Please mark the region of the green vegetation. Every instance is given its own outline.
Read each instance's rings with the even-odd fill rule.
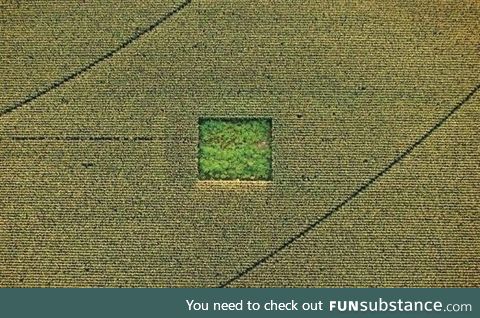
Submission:
[[[201,119],[199,125],[200,132],[199,155],[199,173],[200,179],[230,180],[238,179],[243,180],[267,180],[271,179],[271,161],[272,155],[270,143],[271,141],[271,120],[267,119]]]
[[[472,0],[444,1],[266,1],[194,1],[149,33],[74,79],[0,118],[0,287],[214,287],[234,277],[327,214],[332,216],[293,244],[227,287],[479,287],[478,271],[480,207],[478,163],[480,92],[475,94],[431,136],[360,195],[352,196],[454,108],[480,81],[480,6]],[[84,66],[161,17],[183,1],[39,0],[35,1],[0,1],[0,112]],[[199,181],[199,120],[203,115],[212,118],[272,118],[272,181]]]

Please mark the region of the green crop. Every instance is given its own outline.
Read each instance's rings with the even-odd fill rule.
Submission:
[[[200,134],[199,153],[199,179],[229,180],[267,180],[271,179],[271,160],[272,156],[271,145],[271,121],[268,119],[201,119],[199,125]]]

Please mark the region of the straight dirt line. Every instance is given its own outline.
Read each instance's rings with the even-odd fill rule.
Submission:
[[[152,141],[156,138],[149,136],[109,136],[105,135],[85,136],[77,135],[55,136],[46,136],[42,135],[36,136],[18,135],[16,136],[0,137],[0,141],[4,140],[8,140],[17,142],[26,141]]]
[[[194,0],[185,0],[178,6],[155,21],[147,27],[134,33],[116,47],[87,64],[66,76],[53,82],[46,87],[31,94],[7,107],[6,109],[0,110],[0,117],[8,114],[26,105],[40,97],[76,78],[82,74],[88,71],[98,64],[111,58],[115,54],[119,52],[146,34],[151,32],[160,25],[171,17],[178,13]]]
[[[461,109],[461,107],[477,93],[480,89],[480,83],[478,83],[462,100],[434,125],[407,148],[405,149],[384,168],[359,187],[341,202],[327,211],[327,213],[309,225],[300,232],[286,240],[283,244],[275,249],[265,256],[259,259],[249,266],[231,278],[217,286],[219,288],[227,287],[231,284],[249,273],[269,260],[288,247],[296,241],[311,231],[339,210],[366,190],[405,158],[416,148],[420,145],[434,133],[438,129],[452,116]]]

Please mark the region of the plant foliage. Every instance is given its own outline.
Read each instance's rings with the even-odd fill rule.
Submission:
[[[270,180],[272,167],[271,162],[272,158],[271,143],[271,120],[267,119],[201,119],[200,124],[199,165],[199,179],[232,180]]]

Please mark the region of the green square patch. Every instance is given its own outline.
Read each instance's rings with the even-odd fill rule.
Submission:
[[[199,120],[199,136],[198,161],[199,179],[204,180],[271,180],[272,176],[272,151],[271,146],[272,132],[272,119],[260,118],[247,119],[237,118],[230,119],[226,118],[203,118]]]

